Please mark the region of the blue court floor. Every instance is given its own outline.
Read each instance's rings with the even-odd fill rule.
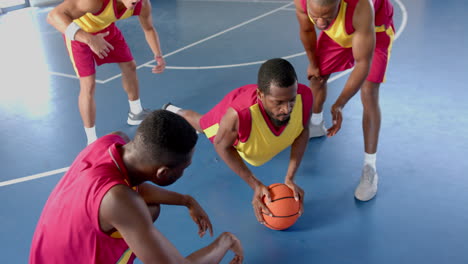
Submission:
[[[361,124],[362,107],[358,94],[346,105],[342,130],[334,138],[311,139],[296,178],[306,193],[304,214],[293,227],[285,231],[272,231],[257,222],[251,208],[252,190],[222,162],[207,139],[200,137],[192,165],[180,181],[167,188],[196,197],[211,218],[216,236],[224,231],[231,231],[241,239],[245,252],[245,263],[256,264],[284,263],[317,264],[442,264],[467,264],[468,259],[468,91],[466,81],[468,73],[468,32],[466,18],[468,6],[465,0],[442,1],[432,0],[392,0],[395,8],[395,23],[398,35],[393,47],[386,83],[381,86],[380,99],[383,118],[377,161],[380,182],[378,195],[370,203],[357,202],[352,195],[360,177],[363,158],[363,144]],[[27,263],[31,239],[40,213],[50,192],[76,156],[87,144],[77,104],[79,84],[67,55],[61,35],[44,20],[51,7],[21,9],[0,16],[0,136],[1,140],[0,155],[0,254],[4,263]],[[154,18],[168,66],[164,74],[151,74],[152,56],[135,17],[118,23],[137,61],[142,103],[146,108],[157,109],[169,101],[184,108],[206,112],[230,90],[255,81],[260,62],[275,57],[288,58],[298,73],[300,82],[308,84],[306,78],[307,60],[303,51],[292,1],[202,0],[152,0]],[[133,136],[136,128],[126,125],[128,103],[116,64],[98,67],[96,96],[98,137],[119,129]],[[211,242],[211,237],[200,238],[185,208],[164,206],[155,226],[185,255]],[[286,150],[265,165],[251,170],[267,185],[284,180],[290,152]],[[332,75],[325,110],[326,123],[331,124],[329,108],[343,87],[348,74]],[[231,253],[221,263],[229,263]]]

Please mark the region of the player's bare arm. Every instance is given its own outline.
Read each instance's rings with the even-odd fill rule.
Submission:
[[[300,135],[296,138],[291,147],[290,160],[287,172],[285,179],[285,184],[293,190],[295,199],[300,201],[300,207],[299,214],[302,214],[303,210],[303,203],[304,193],[303,189],[296,184],[294,180],[296,172],[299,167],[306,149],[309,139],[309,127],[308,123],[307,123]]]
[[[271,213],[262,201],[263,196],[266,196],[269,202],[271,199],[267,187],[261,183],[248,168],[236,150],[233,146],[237,138],[238,130],[238,114],[234,109],[229,108],[223,117],[220,122],[219,128],[214,141],[214,148],[227,165],[249,185],[254,191],[254,197],[252,202],[257,220],[262,223],[263,222],[262,209],[266,212]]]
[[[333,121],[333,126],[328,131],[328,136],[334,136],[338,131],[341,128],[342,118],[341,110],[345,105],[359,90],[363,84],[369,72],[372,60],[375,44],[374,13],[371,0],[360,0],[356,7],[353,19],[353,26],[355,30],[352,42],[352,50],[355,61],[355,66],[348,79],[343,90],[331,109]]]
[[[299,24],[299,28],[300,38],[307,55],[309,61],[309,65],[307,74],[307,78],[310,80],[312,77],[318,80],[322,80],[318,65],[315,51],[316,49],[317,37],[315,27],[309,18],[307,14],[307,10],[303,10],[303,8],[301,4],[301,0],[294,0],[296,8],[296,16]]]
[[[145,202],[140,195],[126,186],[122,185],[116,185],[103,197],[99,212],[99,217],[101,228],[107,225],[118,230],[130,248],[143,263],[165,263],[169,264],[192,263],[219,263],[228,250],[232,250],[235,255],[231,263],[242,263],[243,257],[243,251],[239,240],[233,235],[227,232],[223,233],[211,244],[193,253],[185,259],[169,240],[162,235],[154,226],[149,211]]]
[[[152,8],[151,4],[149,0],[142,0],[142,8],[139,16],[139,20],[142,28],[145,35],[146,40],[154,55],[155,60],[157,64],[152,70],[153,73],[161,73],[164,71],[166,63],[162,55],[162,51],[160,47],[160,43],[158,33],[153,25],[152,12]]]
[[[102,5],[102,1],[90,0],[65,0],[49,12],[47,19],[48,23],[55,27],[59,32],[64,33],[69,24],[74,20],[82,16],[87,13],[93,13],[97,12],[101,9]]]
[[[103,3],[99,0],[66,0],[53,9],[48,15],[47,21],[60,32],[66,35],[69,39],[78,41],[89,45],[92,51],[102,59],[107,56],[115,48],[104,39],[109,33],[109,32],[100,33],[96,35],[91,34],[79,28],[73,21],[87,13],[93,13],[98,12],[101,8]],[[67,31],[74,32],[71,34],[67,33]],[[74,30],[70,30],[70,28],[74,28]]]
[[[126,186],[122,185],[116,185],[105,194],[101,203],[99,213],[100,226],[110,226],[118,230],[130,248],[143,263],[156,263],[156,260],[162,263],[184,263],[185,261],[176,248],[153,226],[153,222],[145,201],[137,193]]]
[[[198,233],[200,237],[204,236],[204,235],[208,229],[211,236],[213,236],[213,230],[211,222],[207,214],[195,199],[189,195],[185,195],[175,192],[167,190],[146,182],[138,186],[138,192],[142,197],[146,204],[160,204],[187,206],[189,213],[193,220],[197,225],[199,229]]]

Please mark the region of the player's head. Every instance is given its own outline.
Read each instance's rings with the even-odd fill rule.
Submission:
[[[328,28],[336,17],[338,13],[339,9],[340,0],[307,0],[307,10],[309,17],[313,20],[315,24],[320,30],[324,30]]]
[[[181,177],[184,171],[191,163],[195,145],[198,137],[194,129],[185,119],[178,115],[165,110],[156,110],[149,114],[143,121],[138,128],[132,143],[135,151],[133,151],[137,157],[138,161],[143,169],[147,179],[159,185],[164,186],[172,184]]]
[[[279,126],[286,125],[289,121],[292,110],[295,102],[297,91],[297,75],[292,65],[286,60],[279,58],[271,59],[262,64],[258,73],[258,97],[261,101],[267,114],[274,125]]]

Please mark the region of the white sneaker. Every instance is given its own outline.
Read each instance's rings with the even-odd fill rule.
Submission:
[[[327,133],[327,129],[326,129],[324,124],[324,120],[323,119],[321,123],[317,125],[313,125],[312,122],[310,122],[309,127],[309,138],[317,137],[321,137],[326,135]]]
[[[151,112],[151,110],[147,109],[143,109],[139,114],[135,114],[129,111],[128,116],[127,123],[130,125],[140,125],[141,123],[147,115],[148,116]]]
[[[360,179],[360,182],[355,191],[355,198],[361,201],[368,201],[372,199],[376,194],[377,193],[378,177],[376,170],[369,165],[364,165],[362,172],[362,175]]]

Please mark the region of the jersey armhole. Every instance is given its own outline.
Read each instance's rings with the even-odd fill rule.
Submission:
[[[249,107],[241,111],[237,111],[238,115],[238,140],[235,144],[237,145],[238,142],[246,142],[248,139],[250,135],[252,124],[252,119]]]

